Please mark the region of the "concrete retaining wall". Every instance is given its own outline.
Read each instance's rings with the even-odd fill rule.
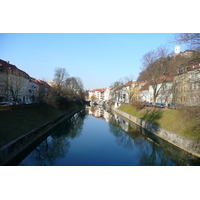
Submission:
[[[79,108],[68,114],[63,114],[55,119],[55,120],[45,123],[42,127],[35,129],[20,137],[14,140],[0,148],[0,165],[6,165],[13,159],[21,153],[27,148],[42,137],[43,137],[52,129],[59,125],[65,120],[73,116],[74,114],[83,109],[84,108]]]
[[[174,145],[194,155],[198,157],[200,157],[200,144],[197,142],[182,136],[177,134],[161,128],[155,125],[150,123],[131,115],[119,110],[115,108],[112,110],[119,114],[133,122],[138,125],[152,133],[157,136]]]

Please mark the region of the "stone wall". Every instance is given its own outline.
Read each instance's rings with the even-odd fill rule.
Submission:
[[[197,142],[182,136],[177,134],[161,128],[155,125],[150,123],[131,115],[119,110],[114,108],[113,111],[114,111],[119,114],[133,122],[138,125],[152,133],[157,136],[174,145],[194,155],[198,157],[200,157],[200,144]]]
[[[56,118],[55,120],[45,123],[43,126],[33,130],[22,136],[14,140],[0,148],[0,165],[8,165],[8,163],[14,159],[21,153],[24,151],[35,142],[41,138],[41,137],[48,136],[48,132],[59,125],[65,120],[71,117],[76,113],[83,109],[84,108],[79,108],[68,114],[63,114]]]

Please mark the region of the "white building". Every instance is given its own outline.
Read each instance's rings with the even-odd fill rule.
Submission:
[[[157,93],[156,102],[157,103],[164,103],[167,107],[167,104],[172,103],[173,97],[173,83],[174,85],[173,79],[172,77],[168,77],[168,79],[164,81],[166,82],[161,82],[156,85],[156,90],[154,91],[154,89],[152,85],[149,85],[149,102],[154,102],[154,92],[156,92]]]
[[[150,85],[146,84],[144,86],[143,85],[139,91],[139,97],[140,101],[145,102],[150,102],[149,91],[149,86]]]
[[[110,97],[111,93],[111,87],[108,88],[107,87],[104,93],[104,101],[107,102],[110,100],[111,96]]]
[[[89,90],[89,98],[91,101],[91,97],[94,96],[95,97],[94,101],[97,102],[99,102],[100,103],[105,101],[105,96],[106,88],[101,88],[103,89],[95,89]]]

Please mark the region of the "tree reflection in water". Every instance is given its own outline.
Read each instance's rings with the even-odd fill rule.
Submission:
[[[124,119],[116,114],[111,114],[110,117],[109,124],[110,128],[110,132],[117,138],[117,143],[122,146],[126,148],[133,149],[139,149],[137,158],[140,160],[140,165],[144,166],[165,165],[174,165],[174,164],[165,154],[163,149],[158,146],[155,142],[151,141],[149,141],[147,137],[139,132],[137,128],[135,127],[138,126],[128,120]]]
[[[50,166],[55,165],[57,159],[64,158],[68,152],[70,148],[70,139],[80,136],[82,128],[83,128],[83,122],[86,116],[85,110],[76,114],[75,115],[60,126],[48,137],[38,146],[31,153],[27,158],[28,158],[28,165],[29,165]],[[20,165],[23,165],[23,161],[22,164]]]
[[[59,127],[27,156],[19,165],[71,165],[80,166],[107,165],[134,166],[138,165],[145,166],[164,165],[168,166],[173,165],[199,165],[199,161],[192,162],[190,161],[195,159],[190,155],[189,157],[185,152],[159,138],[138,126],[127,119],[120,116],[114,113],[105,111],[103,108],[93,107],[83,112],[79,112]],[[102,123],[102,121],[94,119],[93,117],[88,117],[84,126],[84,121],[88,114],[109,123]]]

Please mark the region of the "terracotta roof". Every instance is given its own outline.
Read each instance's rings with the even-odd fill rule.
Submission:
[[[95,89],[88,91],[91,92],[96,92],[94,91],[105,92],[106,90],[106,88],[101,88],[103,89]]]
[[[171,76],[166,76],[168,77],[164,76],[160,76],[159,80],[162,80],[160,81],[165,80],[166,82],[170,82],[173,81],[173,77]]]
[[[196,64],[197,65],[187,66],[180,69],[177,69],[177,71],[176,75],[180,75],[189,72],[187,71],[192,71],[197,69],[200,68],[200,66]]]
[[[183,52],[196,52],[193,50],[186,50]]]
[[[7,68],[18,69],[15,65],[10,64],[9,61],[5,61],[1,59],[0,58],[0,63],[5,67]]]
[[[125,84],[123,85],[126,86],[131,86],[133,82],[134,81],[130,81]]]
[[[24,75],[25,76],[30,77],[27,73],[21,70],[14,65],[10,64],[9,61],[5,61],[1,59],[0,60],[0,65],[1,63],[3,67],[9,69],[14,70],[12,71],[17,71]]]
[[[45,82],[40,80],[34,79],[36,78],[31,77],[25,72],[22,70],[21,70],[14,65],[10,64],[9,61],[5,61],[1,59],[0,60],[0,66],[3,66],[6,70],[6,68],[8,69],[12,69],[10,70],[16,71],[20,73],[20,75],[24,76],[26,78],[30,79],[35,82],[43,84],[45,84]]]
[[[149,84],[146,84],[142,86],[140,90],[141,91],[148,90],[149,88]]]

